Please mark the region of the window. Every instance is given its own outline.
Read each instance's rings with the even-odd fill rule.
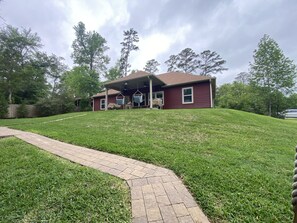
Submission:
[[[193,103],[193,87],[188,87],[186,88],[182,88],[182,103],[184,104],[188,104]]]
[[[100,110],[105,110],[105,99],[100,99]]]
[[[158,98],[162,100],[162,105],[164,105],[164,91],[157,91],[159,92],[154,92],[152,93],[152,97],[153,99]],[[148,99],[149,97],[149,92],[148,94]],[[149,103],[151,101],[148,101],[148,105]]]

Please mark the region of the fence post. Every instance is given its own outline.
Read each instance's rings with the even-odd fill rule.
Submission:
[[[292,188],[292,200],[293,210],[294,214],[293,223],[297,223],[297,147],[296,145],[295,152],[296,152],[295,155],[294,168],[294,172]]]

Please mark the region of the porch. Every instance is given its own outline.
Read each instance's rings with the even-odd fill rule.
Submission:
[[[161,108],[164,104],[164,92],[161,87],[166,84],[154,75],[143,71],[139,71],[130,75],[117,80],[112,81],[105,84],[105,88],[104,107],[107,111],[110,104],[108,99],[109,99],[108,95],[109,89],[117,90],[119,93],[115,97],[115,104],[123,108],[151,108],[152,110],[154,104],[158,103]],[[100,108],[102,108],[101,105],[100,101]]]

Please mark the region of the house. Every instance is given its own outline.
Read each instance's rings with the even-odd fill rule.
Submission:
[[[128,103],[132,107],[148,107],[152,108],[154,99],[159,98],[162,104],[164,109],[193,108],[212,108],[215,95],[216,84],[216,80],[214,77],[206,76],[202,76],[179,72],[172,72],[156,75],[142,71],[138,71],[127,76],[105,83],[105,92],[98,93],[92,97],[93,101],[93,111],[102,110],[107,110],[107,105],[111,103],[124,105]],[[141,101],[135,96],[138,96],[141,95]]]

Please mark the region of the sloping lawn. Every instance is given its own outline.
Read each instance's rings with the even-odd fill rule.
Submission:
[[[130,222],[130,198],[128,189],[124,182],[116,178],[92,169],[80,166],[54,156],[15,138],[0,139],[0,222],[89,222]]]
[[[136,110],[97,112],[77,113],[38,119],[6,120],[0,121],[0,124],[38,133],[60,140],[96,149],[115,153],[164,166],[173,170],[181,177],[212,222],[290,222],[292,214],[290,203],[292,175],[295,147],[297,143],[297,125],[296,121],[281,120],[233,110],[215,109],[197,109],[195,110]],[[71,118],[79,115],[83,116]]]

